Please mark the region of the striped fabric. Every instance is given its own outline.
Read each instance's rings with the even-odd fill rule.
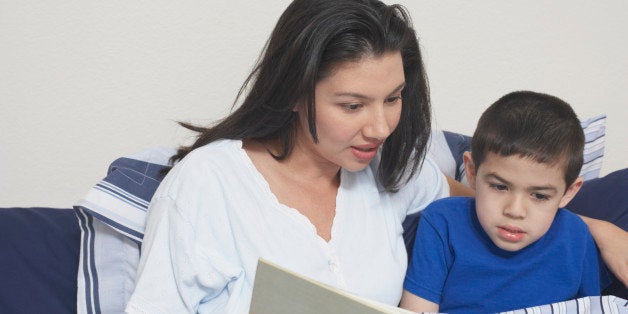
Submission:
[[[614,296],[593,296],[591,297],[585,297],[562,302],[516,310],[514,311],[502,312],[502,314],[600,314],[604,313],[613,314],[628,314],[628,301]]]
[[[580,173],[584,180],[588,180],[599,177],[603,159],[605,145],[606,117],[605,113],[582,121],[580,121],[585,135],[584,158],[584,163]]]
[[[77,306],[77,313],[123,313],[125,305],[133,289],[136,270],[139,260],[139,250],[144,231],[146,212],[150,201],[162,178],[161,170],[167,165],[169,158],[176,152],[172,149],[159,147],[147,150],[135,155],[117,159],[110,166],[106,177],[89,190],[86,196],[75,204],[74,208],[78,217],[81,230],[81,252],[79,262]]]

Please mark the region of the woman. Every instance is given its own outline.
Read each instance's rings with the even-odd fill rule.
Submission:
[[[126,309],[128,313],[150,312],[183,313],[243,313],[248,311],[257,261],[260,257],[312,278],[374,300],[394,305],[398,304],[407,261],[400,224],[406,215],[419,211],[432,201],[450,194],[447,181],[432,161],[424,158],[430,123],[428,88],[416,35],[404,9],[372,0],[295,0],[280,18],[256,67],[243,86],[238,97],[249,91],[238,109],[215,126],[204,128],[186,125],[200,134],[195,144],[179,149],[175,165],[160,186],[152,201],[143,244],[136,288]]]

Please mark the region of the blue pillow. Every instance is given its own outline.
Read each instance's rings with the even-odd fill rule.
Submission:
[[[76,215],[72,209],[34,208],[0,208],[0,313],[76,313],[76,277],[78,266],[80,239],[80,232]]]
[[[589,217],[608,221],[618,226],[624,230],[628,231],[628,197],[625,192],[628,191],[628,168],[625,168],[606,175],[606,176],[586,181],[579,192],[570,202],[566,207],[573,212]],[[611,273],[611,284],[603,292],[603,294],[614,295],[628,300],[628,289],[617,279]]]
[[[443,133],[456,163],[456,170],[454,179],[458,181],[463,181],[464,173],[463,153],[467,151],[471,151],[471,137],[466,135],[461,134],[447,131],[444,131]]]
[[[603,220],[611,222],[618,226],[624,230],[628,231],[628,196],[626,193],[628,190],[628,168],[625,168],[606,175],[606,176],[585,181],[581,189],[566,207],[573,212],[589,217]]]

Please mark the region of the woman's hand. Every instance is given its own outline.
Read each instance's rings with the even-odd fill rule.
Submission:
[[[475,196],[475,191],[472,189],[463,184],[448,176],[446,176],[447,182],[450,188],[450,196]]]
[[[587,225],[601,253],[603,259],[607,266],[620,281],[628,288],[628,233],[610,222],[581,216]]]

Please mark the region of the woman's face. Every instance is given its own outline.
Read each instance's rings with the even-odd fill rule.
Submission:
[[[306,113],[302,105],[295,108],[299,115],[300,123],[294,152],[299,151],[303,152],[319,162],[327,163],[351,171],[363,170],[375,156],[380,146],[397,126],[400,118],[402,103],[401,93],[405,85],[402,57],[398,51],[377,56],[366,56],[356,62],[348,62],[340,64],[331,71],[331,75],[318,82],[315,89],[315,114],[318,143],[314,142],[309,132]]]

